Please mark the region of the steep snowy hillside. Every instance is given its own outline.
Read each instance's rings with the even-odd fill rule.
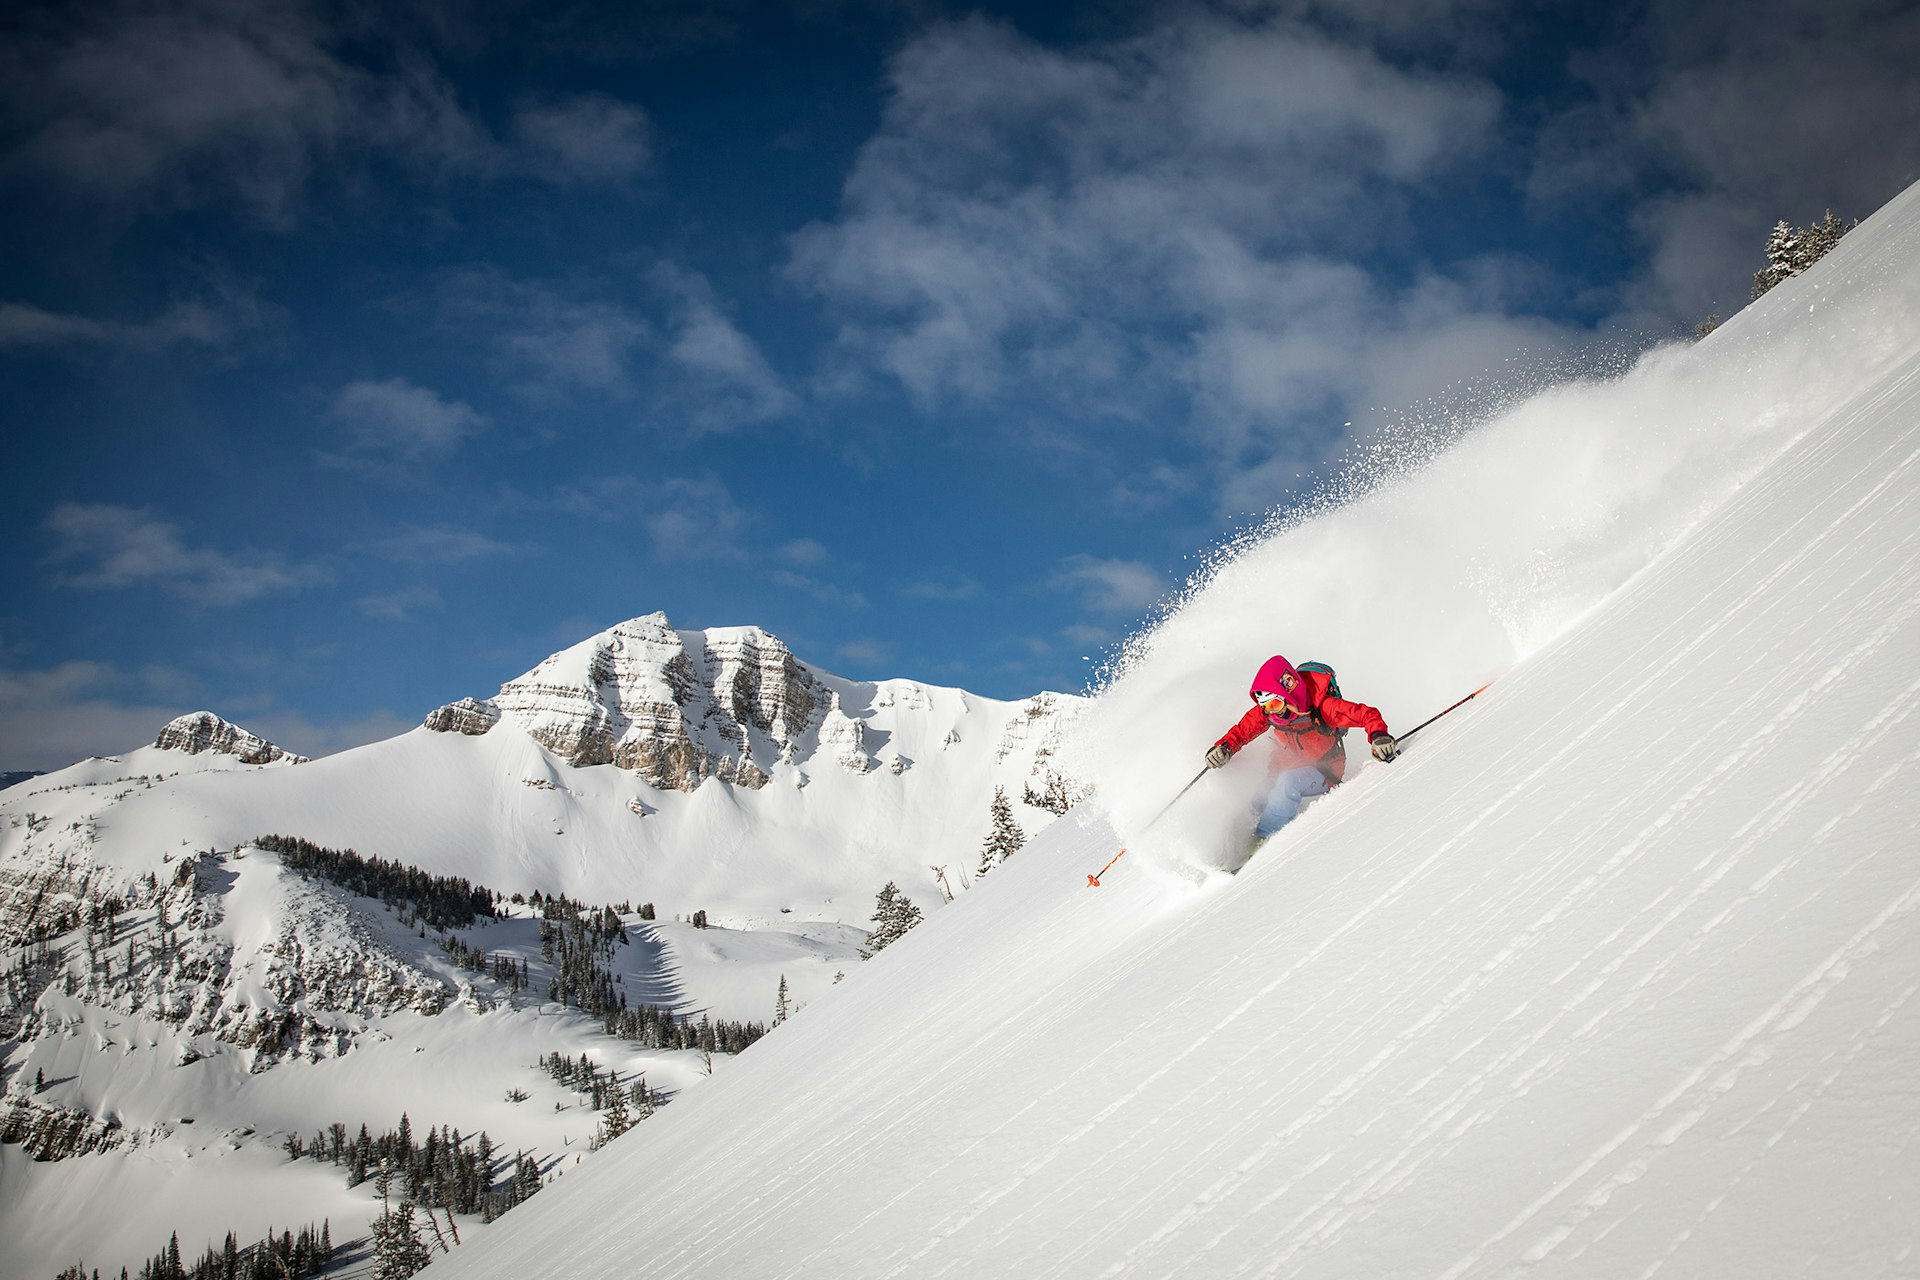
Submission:
[[[806,665],[757,628],[678,633],[658,614],[620,625],[548,660],[489,699],[453,703],[409,735],[309,763],[206,712],[179,718],[150,746],[28,780],[0,794],[0,1043],[5,1051],[5,1096],[0,1101],[0,1227],[11,1264],[48,1277],[83,1254],[91,1266],[136,1266],[179,1230],[190,1253],[234,1230],[244,1245],[271,1226],[331,1220],[342,1243],[365,1234],[372,1184],[344,1176],[332,1127],[442,1126],[495,1143],[493,1200],[464,1185],[452,1198],[474,1223],[510,1203],[516,1153],[527,1152],[534,1187],[570,1169],[594,1137],[611,1085],[672,1097],[699,1083],[785,1010],[806,1007],[859,966],[877,890],[890,879],[929,909],[969,883],[1001,788],[1030,832],[1052,821],[1069,787],[1049,761],[1079,700],[1050,694],[1011,704],[908,681],[853,683]],[[550,1078],[537,1063],[556,1054],[595,1062],[600,1082]],[[290,1150],[331,1148],[326,1171]],[[124,1206],[107,1225],[95,1220],[102,1203]]]
[[[1691,352],[1658,356],[1614,386],[1565,390],[1474,437],[1430,469],[1228,563],[1141,646],[1093,718],[1130,729],[1100,781],[1129,826],[1165,800],[1243,699],[1247,657],[1280,647],[1340,661],[1348,686],[1405,725],[1514,660],[1489,694],[1310,810],[1241,872],[1196,889],[1144,857],[1123,862],[1096,891],[1084,879],[1119,843],[1111,827],[1083,809],[720,1077],[514,1217],[480,1250],[437,1263],[448,1278],[546,1274],[767,1277],[1370,1276],[1912,1276],[1920,1252],[1920,913],[1920,679],[1920,194],[1907,192],[1806,277],[1786,283]],[[1244,757],[1153,834],[1171,852],[1211,854]],[[1538,481],[1500,505],[1472,477],[1481,467]],[[1515,590],[1536,548],[1553,561],[1534,597]],[[1478,575],[1494,586],[1444,612],[1452,584]],[[1700,422],[1725,424],[1719,446],[1692,438]],[[1392,551],[1412,562],[1399,600]]]

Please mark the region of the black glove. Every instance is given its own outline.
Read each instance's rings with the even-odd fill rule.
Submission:
[[[1399,753],[1399,745],[1393,736],[1387,733],[1377,733],[1370,736],[1369,742],[1374,758],[1382,762],[1392,762]]]
[[[1208,767],[1214,769],[1221,767],[1229,761],[1233,753],[1231,749],[1223,742],[1214,745],[1205,755],[1205,760]]]

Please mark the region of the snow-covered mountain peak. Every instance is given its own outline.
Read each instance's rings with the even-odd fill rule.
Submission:
[[[710,776],[754,790],[766,785],[777,765],[798,763],[820,746],[823,724],[835,759],[848,760],[861,739],[860,727],[827,722],[837,694],[850,706],[876,706],[875,687],[841,680],[802,663],[779,638],[754,625],[680,631],[660,611],[626,621],[552,655],[484,700],[464,699],[435,710],[424,723],[436,731],[480,735],[505,719],[573,765],[613,764],[664,790],[691,791]]]
[[[154,744],[157,749],[176,751],[191,755],[210,752],[234,756],[244,764],[306,763],[308,758],[291,753],[211,712],[197,711],[174,719],[162,728]]]

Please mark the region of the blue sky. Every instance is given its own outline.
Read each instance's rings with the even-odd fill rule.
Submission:
[[[1472,0],[990,6],[814,0],[762,4],[320,6],[181,0],[24,7],[0,30],[0,408],[8,443],[0,629],[0,768],[44,768],[141,743],[172,715],[204,706],[315,755],[403,730],[440,702],[489,692],[551,652],[623,618],[663,609],[679,627],[761,624],[809,660],[856,679],[906,675],[1004,697],[1084,685],[1093,665],[1224,534],[1287,502],[1381,424],[1613,357],[1739,308],[1772,222],[1868,213],[1920,175],[1920,9],[1882,4],[1515,6]]]

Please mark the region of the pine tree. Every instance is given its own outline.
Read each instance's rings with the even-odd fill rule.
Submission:
[[[1801,250],[1800,233],[1784,220],[1780,220],[1769,234],[1765,248],[1767,265],[1754,276],[1750,300],[1756,300],[1782,281],[1796,274]]]
[[[1859,224],[1857,219],[1850,223],[1842,223],[1829,207],[1825,212],[1823,218],[1810,226],[1804,234],[1800,270],[1805,270],[1823,257],[1836,246],[1841,238]]]
[[[895,882],[889,881],[877,895],[875,912],[871,918],[876,927],[870,932],[867,948],[861,953],[867,957],[891,945],[921,921],[921,910],[900,892]]]
[[[616,1084],[607,1090],[608,1098],[603,1118],[603,1134],[602,1145],[620,1137],[633,1126],[633,1119],[629,1110],[626,1090]]]
[[[776,1005],[773,1025],[778,1026],[785,1022],[791,1014],[788,984],[783,973],[780,977],[776,998]]]
[[[419,1227],[414,1220],[414,1205],[403,1200],[396,1210],[390,1203],[392,1172],[391,1164],[383,1159],[377,1181],[382,1201],[382,1213],[371,1225],[374,1260],[372,1280],[406,1280],[431,1262],[431,1253],[420,1236]]]
[[[983,877],[1008,859],[1024,845],[1025,834],[1014,819],[1010,803],[1003,788],[997,786],[990,808],[990,831],[984,841],[977,876]]]
[[[1829,208],[1822,218],[1804,230],[1795,228],[1782,219],[1769,234],[1766,247],[1767,265],[1754,275],[1751,299],[1756,300],[1779,283],[1810,268],[1836,246],[1841,238],[1859,224],[1857,219],[1850,223],[1842,223]]]

